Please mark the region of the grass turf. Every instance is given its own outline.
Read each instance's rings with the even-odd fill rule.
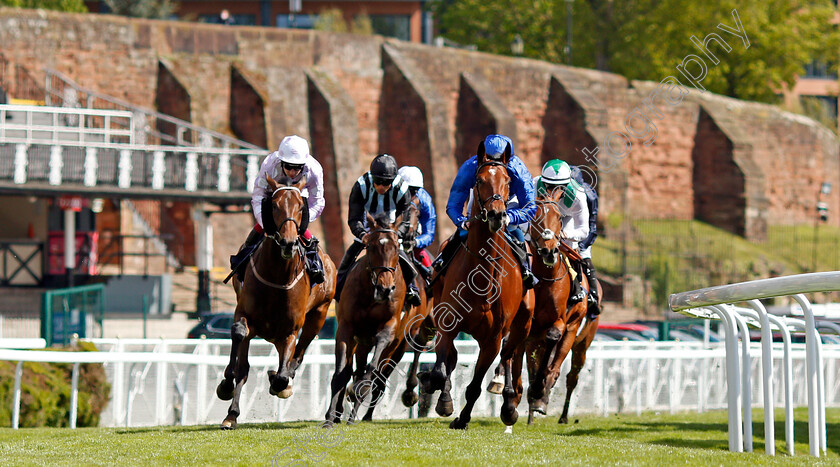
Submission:
[[[331,430],[319,430],[317,422],[300,422],[241,425],[236,431],[221,431],[215,426],[165,427],[124,429],[112,428],[0,430],[0,457],[5,465],[301,465],[317,463],[328,465],[443,465],[451,466],[504,465],[751,465],[778,464],[815,465],[840,463],[840,409],[830,409],[827,414],[828,455],[819,459],[807,456],[807,409],[798,409],[795,418],[796,457],[786,456],[782,412],[777,412],[775,428],[777,457],[764,456],[763,417],[761,409],[754,411],[754,453],[732,453],[728,451],[727,412],[625,415],[573,417],[571,425],[557,425],[555,416],[541,419],[532,427],[525,426],[524,417],[514,428],[514,434],[505,434],[499,419],[473,419],[467,431],[448,430],[449,419],[381,421],[350,426],[342,424]]]

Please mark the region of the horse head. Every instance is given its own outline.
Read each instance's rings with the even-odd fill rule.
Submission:
[[[407,253],[411,253],[415,247],[419,228],[420,209],[417,203],[417,199],[415,196],[409,205],[407,210],[404,216],[408,216],[409,225],[410,227],[408,231],[404,236],[402,242],[402,248]]]
[[[506,205],[509,194],[509,186],[510,178],[506,168],[511,156],[511,147],[508,143],[503,153],[495,157],[487,154],[485,149],[484,140],[478,145],[477,156],[477,165],[474,189],[474,200],[473,213],[477,213],[478,220],[487,223],[490,231],[494,233],[502,229],[503,225],[502,219],[506,212]]]
[[[374,288],[374,300],[378,302],[391,300],[396,289],[399,245],[397,232],[395,226],[401,222],[399,218],[395,224],[390,223],[387,214],[379,214],[375,218],[366,213],[368,226],[370,226],[370,230],[366,237],[366,247],[371,281]]]
[[[272,239],[280,248],[281,256],[285,259],[292,258],[299,234],[299,230],[303,215],[304,201],[301,191],[305,185],[307,180],[303,177],[296,183],[287,177],[282,177],[277,181],[266,174],[268,187],[272,194],[270,198],[266,198],[270,204],[270,209],[263,208],[262,212],[264,229],[266,237]]]
[[[562,229],[562,216],[558,202],[554,194],[543,194],[536,199],[537,211],[534,219],[530,224],[530,235],[534,250],[547,267],[554,267],[557,263],[560,250],[560,238],[559,234]]]

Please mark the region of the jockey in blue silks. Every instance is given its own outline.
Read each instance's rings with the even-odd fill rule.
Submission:
[[[506,136],[494,134],[486,137],[484,141],[485,151],[488,159],[501,156],[509,146],[511,156],[506,167],[510,178],[510,197],[506,213],[508,238],[515,244],[513,250],[519,261],[523,277],[523,283],[526,288],[532,288],[537,281],[532,273],[526,253],[524,235],[517,225],[529,222],[536,213],[535,192],[532,176],[523,162],[514,153],[512,141]],[[464,209],[474,186],[479,157],[475,154],[460,167],[451,188],[446,210],[449,217],[458,228],[433,265],[437,271],[443,271],[457,249],[466,240],[468,225],[468,216],[464,214]],[[515,196],[516,202],[510,202]]]
[[[413,256],[415,260],[415,265],[427,283],[431,278],[431,258],[425,249],[434,241],[436,228],[436,211],[430,195],[424,188],[424,178],[420,169],[413,166],[404,166],[399,169],[398,173],[409,186],[409,193],[419,212],[418,227],[418,234],[414,240]]]

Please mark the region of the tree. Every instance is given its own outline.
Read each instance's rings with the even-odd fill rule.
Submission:
[[[343,12],[338,8],[334,8],[321,9],[314,24],[314,30],[327,31],[337,33],[343,33],[347,32],[347,24],[344,18]]]
[[[771,102],[785,85],[792,86],[805,65],[815,58],[836,64],[840,35],[831,20],[836,10],[831,0],[720,0],[716,2],[698,2],[690,0],[575,0],[573,6],[573,65],[610,71],[635,79],[659,81],[672,74],[682,80],[676,67],[690,54],[706,59],[708,67],[702,86],[709,91],[744,99]],[[511,55],[510,45],[517,33],[525,43],[524,56],[565,64],[566,28],[566,4],[564,0],[442,0],[432,5],[441,35],[457,42],[476,44],[480,50]],[[708,47],[719,62],[714,65],[691,40],[692,35],[701,42],[711,33],[717,33],[731,49],[728,53],[715,42]],[[734,8],[747,35],[749,48],[741,39],[718,28],[720,24],[735,28]]]
[[[72,12],[83,13],[88,11],[82,0],[0,0],[0,6],[7,6],[23,8],[36,8],[61,11],[66,12]]]
[[[117,15],[153,19],[166,19],[170,17],[177,8],[177,4],[171,0],[104,0],[111,12]]]

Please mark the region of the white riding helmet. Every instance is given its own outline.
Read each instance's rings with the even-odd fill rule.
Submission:
[[[308,141],[296,135],[288,136],[283,139],[278,149],[279,159],[283,162],[290,164],[299,165],[305,164],[307,159],[310,154]]]
[[[541,179],[543,183],[553,185],[565,185],[571,182],[571,170],[569,165],[564,161],[558,159],[554,159],[547,162],[543,167],[541,174]]]
[[[409,187],[414,187],[423,188],[424,184],[423,175],[420,169],[414,166],[402,166],[398,171],[398,173],[403,180],[405,180]]]

